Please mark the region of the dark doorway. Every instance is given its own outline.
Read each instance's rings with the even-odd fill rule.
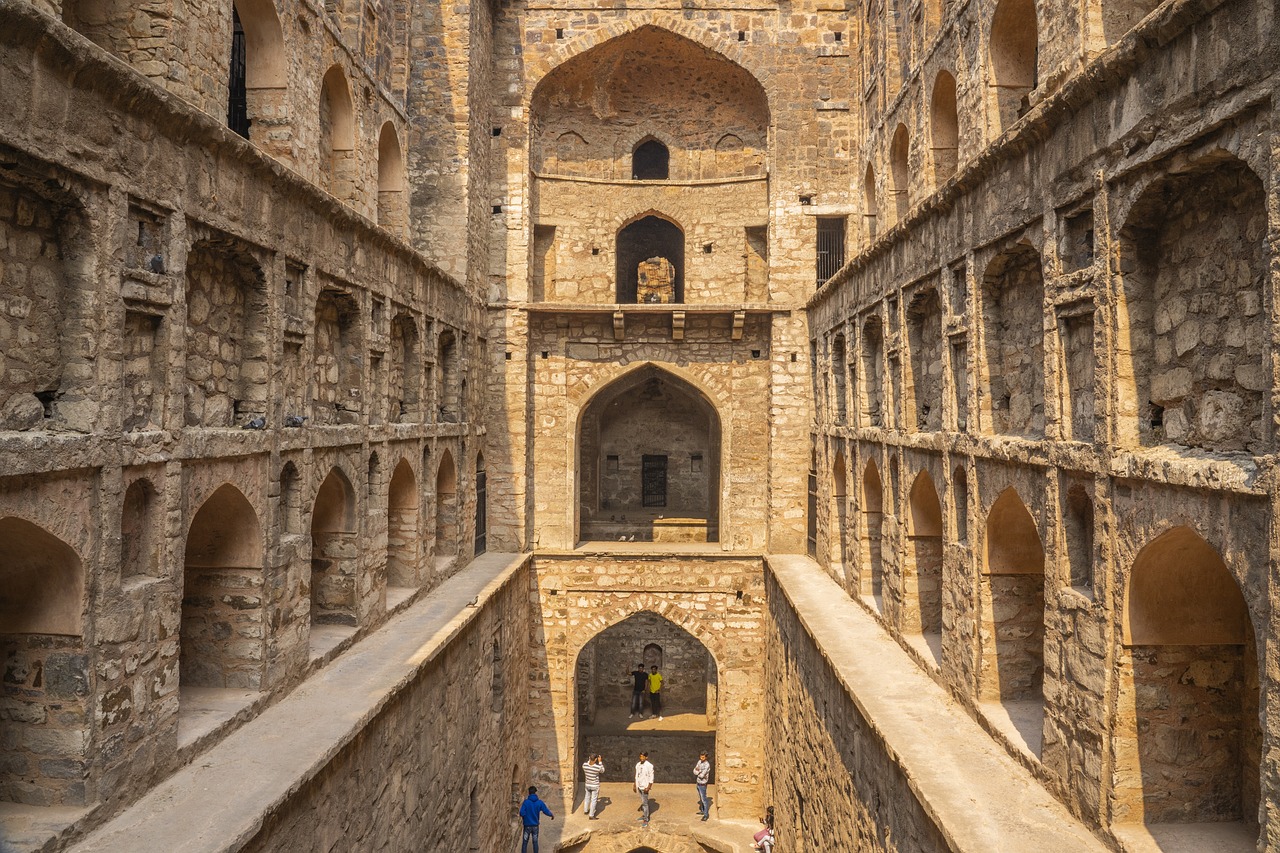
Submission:
[[[665,260],[673,269],[674,275],[669,297],[656,297],[658,302],[683,302],[684,232],[672,222],[651,214],[628,225],[618,233],[616,251],[617,264],[616,269],[617,301],[622,304],[638,302],[640,267],[646,262],[657,259]]]
[[[656,139],[647,139],[633,150],[633,180],[667,180],[669,175],[669,151],[667,147]]]
[[[228,127],[236,133],[247,139],[249,135],[250,121],[248,115],[246,65],[246,39],[239,15],[233,6],[233,28],[230,67],[228,111]]]
[[[651,455],[645,454],[642,459],[642,506],[647,507],[665,507],[667,503],[667,470],[668,457],[664,455]]]
[[[487,478],[483,456],[479,455],[477,459],[476,474],[476,502],[475,545],[474,552],[477,557],[487,551]]]

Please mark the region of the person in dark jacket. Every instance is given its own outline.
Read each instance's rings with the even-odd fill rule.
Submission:
[[[536,786],[530,786],[528,790],[528,796],[521,806],[519,812],[523,825],[523,833],[521,853],[527,853],[527,845],[532,839],[533,853],[539,853],[538,833],[541,814],[545,814],[554,821],[554,816],[545,803],[538,798]]]

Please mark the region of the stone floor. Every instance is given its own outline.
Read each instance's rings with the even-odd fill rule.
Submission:
[[[1146,825],[1135,824],[1117,825],[1112,828],[1126,853],[1254,853],[1257,849],[1258,833],[1256,829],[1249,829],[1239,822],[1221,823]]]
[[[573,849],[594,836],[628,835],[628,842],[643,846],[646,834],[689,837],[711,849],[723,853],[748,853],[752,846],[751,836],[759,827],[757,823],[744,821],[722,821],[715,816],[715,785],[709,786],[708,793],[713,804],[711,820],[701,821],[696,790],[693,784],[655,783],[651,796],[651,819],[647,828],[640,823],[639,796],[629,783],[606,783],[601,785],[600,806],[597,810],[597,820],[589,821],[582,809],[581,794],[574,802],[571,811],[562,804],[555,821],[543,823],[541,833],[542,849],[555,851]]]
[[[89,814],[93,807],[42,807],[0,802],[0,853],[22,853],[40,849]]]

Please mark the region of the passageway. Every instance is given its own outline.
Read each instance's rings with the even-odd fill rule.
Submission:
[[[604,782],[631,783],[640,750],[647,751],[658,782],[692,783],[692,769],[701,751],[707,751],[715,782],[718,675],[716,662],[707,648],[693,635],[656,613],[644,611],[634,615],[604,630],[587,643],[578,657],[575,670],[578,730],[577,747],[577,791],[582,789],[580,766],[593,754],[602,754],[605,765]],[[650,674],[655,666],[661,675],[661,720],[646,695],[640,714],[632,714],[633,673],[639,665]]]

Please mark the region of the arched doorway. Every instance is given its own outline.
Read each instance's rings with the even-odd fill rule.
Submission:
[[[1259,665],[1252,622],[1241,587],[1217,550],[1187,526],[1162,532],[1137,554],[1125,593],[1118,718],[1113,724],[1117,760],[1116,821],[1154,824],[1241,823],[1255,839],[1258,828],[1262,739],[1259,718]]]
[[[25,802],[34,805],[83,803],[83,782],[66,774],[47,774],[43,768],[84,761],[90,722],[88,693],[72,692],[50,683],[46,675],[49,659],[62,659],[62,684],[89,683],[88,661],[83,655],[82,625],[84,581],[82,561],[71,546],[37,525],[20,518],[0,518],[0,660],[4,661],[5,713],[0,714],[0,801]]]
[[[599,392],[583,411],[578,432],[579,539],[590,541],[718,542],[721,435],[720,418],[712,403],[694,386],[661,368],[651,365],[627,374]]]
[[[478,453],[476,458],[475,475],[476,504],[475,508],[474,553],[477,557],[487,551],[487,475],[483,453]]]
[[[416,589],[420,581],[418,559],[420,538],[419,533],[419,505],[417,483],[412,467],[407,460],[402,458],[394,470],[388,490],[387,581],[389,587]]]
[[[941,504],[932,478],[927,471],[920,471],[910,489],[907,536],[907,563],[904,581],[905,598],[901,628],[904,633],[921,635],[936,662],[941,664],[941,651],[943,584],[943,525]]]
[[[1043,723],[1044,620],[1045,553],[1035,522],[1015,489],[1009,486],[999,495],[988,514],[985,535],[985,553],[979,593],[981,612],[980,643],[979,700],[999,708],[1033,754],[1039,755]]]
[[[356,625],[357,571],[359,553],[355,507],[355,491],[346,475],[336,466],[328,474],[318,490],[312,509],[311,533],[312,541],[311,570],[311,621],[313,626],[319,624]]]
[[[862,478],[862,500],[861,561],[861,592],[878,611],[883,611],[884,572],[882,546],[883,532],[883,484],[874,460],[868,460]]]
[[[449,450],[444,450],[436,474],[436,514],[435,537],[433,551],[435,568],[438,573],[446,571],[453,561],[458,551],[457,484],[456,469],[452,454]]]
[[[680,303],[684,301],[684,232],[675,222],[658,215],[646,215],[628,224],[618,232],[616,240],[617,275],[617,303]]]
[[[579,652],[574,668],[577,736],[575,770],[592,754],[601,753],[605,764],[604,785],[619,784],[619,794],[628,790],[639,751],[646,751],[655,767],[661,768],[658,783],[673,779],[686,780],[676,768],[692,767],[700,752],[706,751],[713,769],[711,781],[714,786],[718,769],[716,746],[719,673],[717,663],[709,649],[694,635],[654,611],[639,611],[596,634]],[[642,715],[630,717],[632,680],[629,675],[639,663],[649,672],[655,665],[663,677],[660,721],[646,704]],[[655,814],[663,807],[661,792],[654,792]],[[581,773],[576,774],[575,789],[581,794]],[[607,797],[607,789],[602,787],[602,797]]]
[[[210,687],[261,688],[263,639],[266,633],[262,606],[264,553],[258,516],[249,501],[236,487],[228,483],[218,488],[199,508],[190,525],[185,548],[180,643],[180,684],[183,688]]]

